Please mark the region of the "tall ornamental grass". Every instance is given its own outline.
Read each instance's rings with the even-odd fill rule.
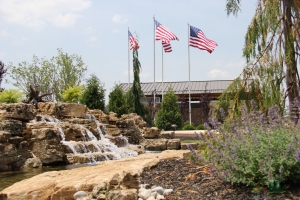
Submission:
[[[247,111],[246,106],[241,109],[242,115],[241,119],[233,119],[223,124],[214,119],[210,119],[210,123],[217,128],[217,132],[212,132],[207,124],[204,125],[208,131],[207,137],[200,132],[199,137],[206,143],[207,147],[205,153],[200,154],[189,146],[188,147],[200,161],[209,164],[212,168],[212,172],[229,182],[237,184],[244,184],[248,186],[253,186],[260,185],[270,187],[268,189],[281,188],[284,182],[291,181],[298,181],[300,178],[300,139],[299,126],[297,126],[290,121],[282,118],[279,114],[279,110],[278,106],[271,107],[266,116],[263,112],[255,111],[255,105],[252,101],[253,108],[251,112]],[[224,111],[221,108],[221,113]]]

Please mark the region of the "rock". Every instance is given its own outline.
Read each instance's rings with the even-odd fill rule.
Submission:
[[[173,189],[165,189],[163,195],[165,196],[173,193]]]
[[[96,186],[94,187],[92,193],[91,193],[93,198],[97,198],[101,195],[104,196],[105,199],[106,186],[107,186],[106,182],[102,182],[100,183]]]
[[[151,195],[151,190],[149,189],[142,188],[140,189],[139,190],[138,197],[144,199],[142,200],[147,200]]]
[[[163,195],[159,194],[157,194],[156,199],[157,200],[164,200],[165,198]]]
[[[162,151],[167,150],[167,144],[168,140],[166,139],[146,139],[142,141],[141,144],[146,150],[151,151]]]
[[[82,104],[70,103],[62,103],[60,102],[55,105],[57,106],[59,111],[59,115],[58,118],[86,118],[87,107],[86,106]]]
[[[107,183],[111,180],[114,175],[119,174],[122,178],[124,171],[132,171],[141,174],[143,170],[146,170],[158,164],[160,160],[168,158],[182,158],[182,154],[189,151],[184,151],[180,150],[172,151],[167,150],[161,153],[155,154],[144,154],[134,157],[126,158],[119,160],[114,160],[103,162],[95,166],[78,168],[70,170],[55,171],[43,173],[33,177],[26,179],[0,191],[0,197],[9,196],[10,199],[18,199],[27,200],[32,199],[32,194],[36,195],[36,199],[72,199],[74,194],[78,191],[84,191],[88,193],[92,192],[94,187],[100,183],[105,181]],[[132,199],[138,199],[137,193],[137,189],[124,190],[118,189],[120,191],[124,194],[122,196],[128,199],[132,197]],[[116,193],[115,199],[121,199]],[[131,195],[128,195],[130,190]]]
[[[176,150],[180,149],[181,145],[180,146],[181,142],[180,139],[169,139],[167,143],[167,149],[170,150]]]
[[[5,131],[9,132],[12,136],[23,136],[22,133],[23,129],[22,122],[23,121],[11,119],[5,119],[0,122],[0,131]]]
[[[141,145],[129,145],[124,148],[135,151],[139,154],[144,154],[145,152],[145,148]]]
[[[6,131],[0,131],[0,143],[8,143],[9,140],[11,136],[11,133],[10,133]]]
[[[100,200],[106,200],[106,198],[105,194],[101,194],[95,199]]]
[[[25,163],[24,166],[24,167],[33,168],[37,168],[42,166],[42,163],[40,159],[36,157],[34,158],[28,158]]]
[[[108,124],[109,122],[109,118],[103,111],[96,109],[94,110],[87,110],[87,114],[91,114],[95,116],[96,119],[105,124]]]
[[[117,136],[121,134],[120,130],[119,129],[116,125],[108,124],[110,125],[106,125],[106,129],[108,133],[109,134],[113,136]]]
[[[0,104],[0,118],[5,119],[13,119],[23,121],[29,121],[34,119],[37,114],[37,110],[34,106],[30,104],[21,103],[17,103],[3,104],[4,103]]]
[[[163,188],[159,186],[156,187],[151,190],[153,192],[157,192],[159,194],[163,195],[164,191],[164,188]]]
[[[82,191],[79,191],[75,193],[73,197],[75,199],[73,200],[77,200],[84,197],[88,197],[88,194],[86,192]]]
[[[120,179],[120,175],[118,173],[114,174],[114,175],[110,181],[109,181],[107,189],[110,190],[117,189],[119,185]]]
[[[149,139],[156,139],[160,137],[160,134],[161,130],[156,127],[146,128],[145,127],[143,128],[144,134],[144,138]]]
[[[181,143],[181,149],[183,150],[187,150],[188,149],[187,146],[188,143]],[[198,147],[199,143],[189,143],[192,147],[192,148],[196,150]]]
[[[127,189],[125,190],[114,190],[108,191],[108,195],[107,193],[106,198],[108,200],[136,200],[138,198],[137,191],[136,189]]]
[[[123,190],[124,188],[127,189],[137,189],[139,188],[140,180],[139,182],[140,174],[138,172],[128,171],[129,172],[125,171],[123,172],[124,176],[120,184],[120,186]]]
[[[148,199],[147,197],[147,200],[156,200],[156,198],[152,196],[151,195]]]
[[[53,116],[57,118],[59,118],[61,114],[60,115],[60,111],[56,103],[52,102],[38,102],[37,106],[38,108],[39,113],[41,114]]]

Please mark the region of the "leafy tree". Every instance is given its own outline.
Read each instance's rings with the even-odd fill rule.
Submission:
[[[161,129],[167,130],[171,130],[172,129],[171,125],[174,124],[178,125],[177,126],[177,129],[181,129],[182,125],[182,117],[180,111],[179,105],[177,103],[178,99],[174,91],[173,91],[170,87],[164,96],[164,98],[162,102],[160,110],[158,112],[156,120],[156,126]]]
[[[0,94],[0,103],[16,103],[21,101],[24,97],[24,93],[17,89],[9,89],[2,91]]]
[[[89,109],[97,109],[104,110],[105,106],[105,94],[104,83],[102,83],[98,77],[94,74],[92,74],[90,78],[86,80],[86,83],[83,95],[82,96],[81,103],[85,104]]]
[[[81,56],[75,54],[69,55],[63,52],[62,49],[58,49],[58,55],[48,60],[44,58],[39,58],[35,55],[33,55],[33,59],[31,63],[24,61],[15,66],[10,63],[8,73],[12,79],[12,84],[28,93],[30,92],[29,86],[32,85],[33,88],[44,93],[53,93],[53,99],[58,101],[61,100],[61,93],[70,87],[79,86],[84,76],[86,69],[82,60]]]
[[[247,100],[249,108],[249,101],[255,94],[258,105],[258,109],[263,110],[265,113],[269,107],[275,104],[279,105],[282,112],[285,106],[285,99],[288,98],[289,106],[289,110],[292,111],[292,103],[299,95],[298,91],[299,83],[299,76],[297,68],[297,56],[299,56],[300,32],[300,25],[299,21],[300,17],[300,0],[258,0],[256,10],[245,37],[245,46],[243,50],[243,54],[247,61],[247,65],[239,78],[232,84],[231,89],[228,89],[225,96],[229,96],[234,100],[231,104],[232,109],[232,113],[236,112],[244,102],[242,100]],[[231,14],[237,15],[240,10],[240,0],[227,0],[226,6],[228,15]],[[252,93],[248,97],[241,94],[250,89]],[[284,81],[286,90],[283,91]],[[247,80],[252,80],[250,84]]]
[[[68,103],[78,103],[82,96],[84,87],[82,86],[73,86],[75,87],[70,87],[64,91],[63,90],[62,96],[63,100],[67,102]]]
[[[113,89],[109,95],[109,101],[108,105],[109,111],[111,111],[117,113],[118,117],[119,117],[123,114],[127,113],[127,109],[125,95],[119,84],[115,84],[114,88]]]
[[[4,64],[1,60],[0,62],[0,87],[1,85],[1,84],[5,75],[7,71],[7,68],[6,70]],[[3,91],[4,89],[5,88],[0,88],[0,91]]]

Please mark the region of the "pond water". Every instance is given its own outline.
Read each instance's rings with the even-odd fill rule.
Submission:
[[[83,167],[96,165],[96,163],[92,164],[88,163],[86,164],[76,164],[72,165],[56,166],[43,166],[39,168],[24,169],[19,171],[0,172],[0,192],[5,188],[6,188],[12,185],[17,182],[24,180],[45,172],[53,171],[68,170],[80,167]]]

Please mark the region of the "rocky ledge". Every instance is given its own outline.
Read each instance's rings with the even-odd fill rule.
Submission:
[[[140,176],[144,169],[150,168],[158,164],[159,160],[178,158],[182,158],[184,153],[189,152],[186,150],[168,150],[161,153],[151,154],[142,154],[136,157],[126,158],[119,160],[112,160],[99,163],[97,166],[83,167],[70,170],[47,172],[25,180],[16,183],[0,192],[0,200],[30,200],[35,199],[44,200],[65,200],[74,199],[74,194],[80,191],[90,194],[87,199],[94,199],[117,200],[122,199],[131,200],[138,198],[140,182]]]

